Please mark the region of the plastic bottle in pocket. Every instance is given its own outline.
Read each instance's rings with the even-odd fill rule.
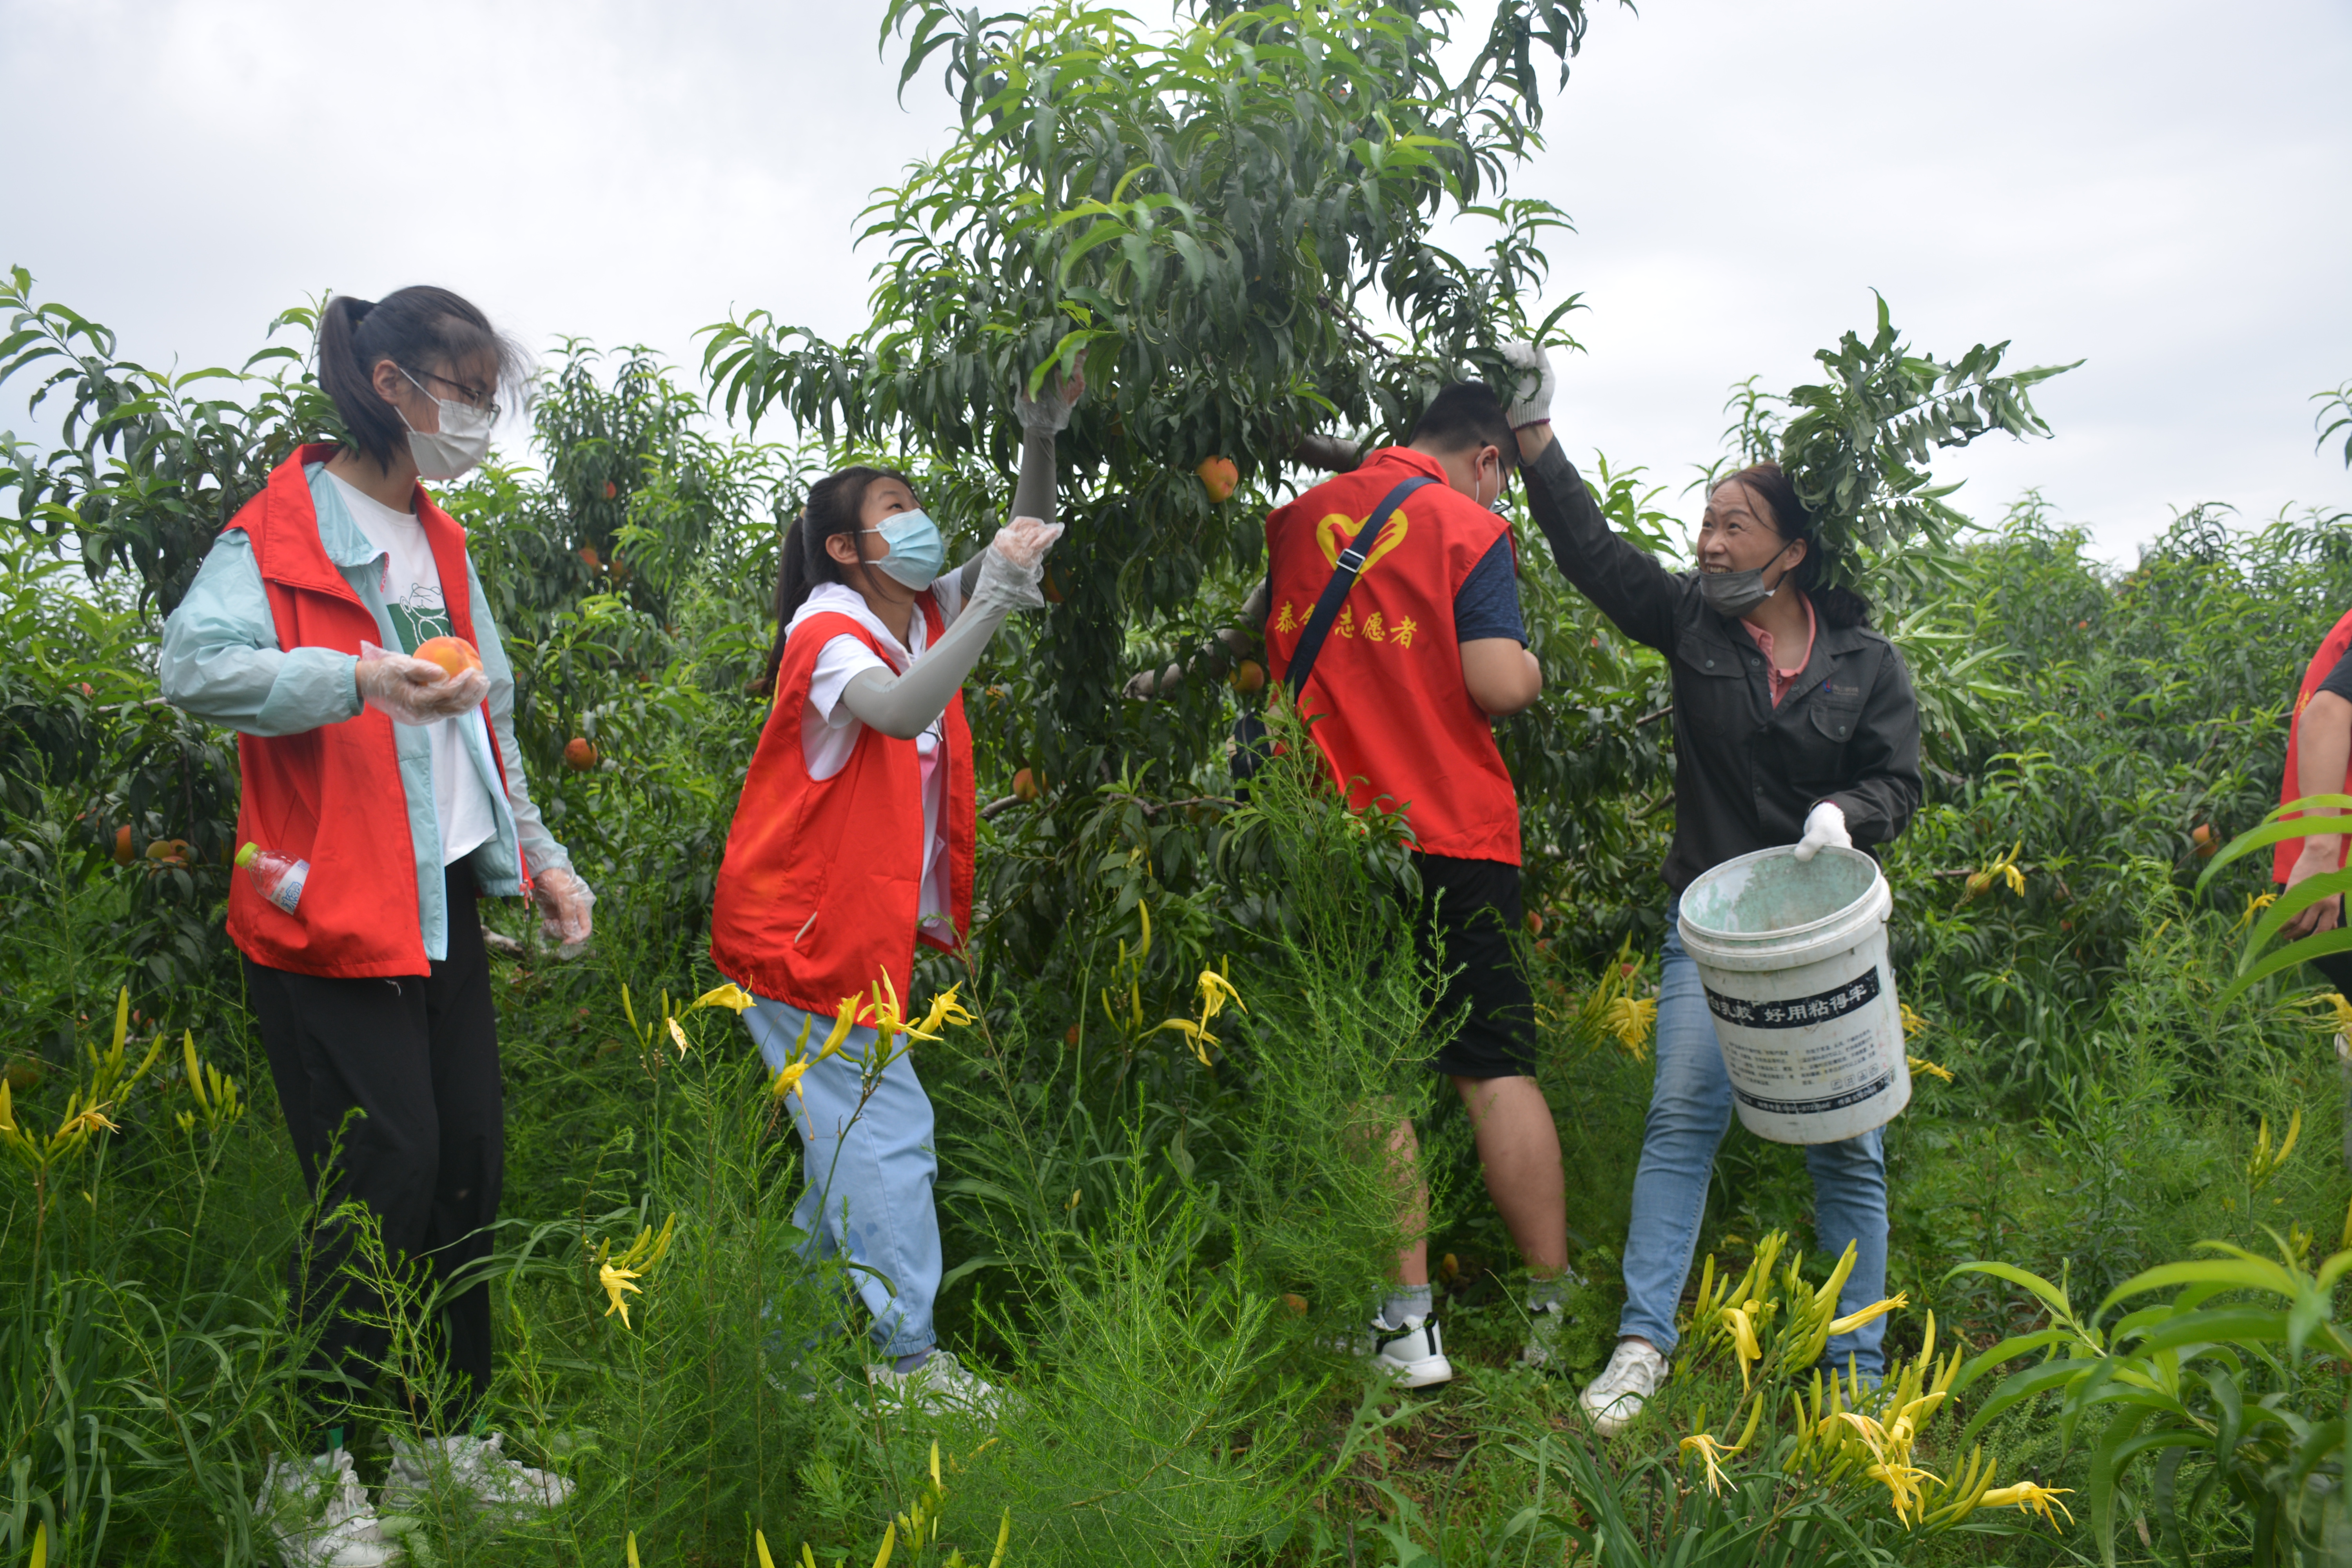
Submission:
[[[295,912],[305,885],[310,868],[308,860],[292,858],[247,842],[239,848],[235,863],[245,869],[262,896],[289,916]]]

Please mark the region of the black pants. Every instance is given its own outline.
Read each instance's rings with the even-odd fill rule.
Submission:
[[[1538,1056],[1532,993],[1512,942],[1523,921],[1520,868],[1502,862],[1415,853],[1412,858],[1422,882],[1423,904],[1410,912],[1417,949],[1440,973],[1452,972],[1438,1010],[1449,1018],[1468,1005],[1467,1016],[1456,1035],[1430,1060],[1433,1069],[1455,1077],[1480,1079],[1535,1075]]]
[[[328,979],[244,963],[249,994],[305,1181],[315,1199],[314,1218],[289,1266],[296,1331],[318,1330],[317,1346],[305,1370],[304,1394],[323,1426],[342,1423],[345,1409],[374,1382],[391,1346],[386,1303],[372,1282],[345,1269],[353,1261],[352,1226],[330,1217],[347,1200],[364,1206],[379,1224],[383,1247],[396,1270],[425,1265],[419,1289],[431,1289],[489,1253],[503,1176],[502,1092],[491,987],[470,873],[461,862],[447,868],[448,960],[431,963],[429,976],[393,979]],[[429,1369],[406,1366],[414,1419],[439,1432],[461,1431],[492,1376],[488,1288],[480,1284],[444,1301],[429,1334],[446,1375],[435,1398]]]

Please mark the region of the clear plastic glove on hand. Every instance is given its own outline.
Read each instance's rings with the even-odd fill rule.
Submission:
[[[1795,858],[1800,863],[1810,861],[1822,847],[1852,848],[1853,845],[1843,809],[1832,802],[1822,801],[1812,806],[1805,821],[1802,836],[1795,848]]]
[[[982,567],[968,606],[971,610],[1040,608],[1046,603],[1042,588],[1045,555],[1064,531],[1062,524],[1047,524],[1034,518],[1020,517],[998,531],[982,556]]]
[[[1075,405],[1083,395],[1086,384],[1081,373],[1048,377],[1043,395],[1034,399],[1029,395],[1025,378],[1016,385],[1014,399],[1016,416],[1024,430],[1058,433],[1066,428]]]
[[[541,905],[542,931],[547,938],[561,944],[562,956],[569,957],[593,935],[592,910],[596,899],[593,891],[577,874],[565,868],[552,867],[540,873],[533,883]]]
[[[1503,358],[1520,372],[1511,400],[1507,405],[1507,420],[1515,430],[1527,426],[1549,422],[1557,383],[1548,351],[1527,341],[1512,341],[1497,345]]]
[[[421,726],[455,717],[478,708],[488,696],[488,676],[478,666],[451,677],[437,664],[363,643],[356,669],[356,688],[364,703],[379,710],[398,723]]]

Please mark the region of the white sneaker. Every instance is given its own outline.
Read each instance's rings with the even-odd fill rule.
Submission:
[[[1439,1321],[1433,1313],[1396,1325],[1389,1323],[1383,1315],[1372,1319],[1368,1351],[1376,1369],[1389,1374],[1401,1387],[1413,1389],[1449,1383],[1454,1373],[1444,1350]]]
[[[867,1365],[868,1379],[886,1399],[929,1415],[951,1409],[982,1420],[993,1420],[1000,1413],[1003,1396],[996,1388],[961,1366],[954,1352],[938,1349],[914,1369],[902,1374],[885,1363]]]
[[[394,1457],[380,1500],[385,1511],[415,1513],[436,1494],[467,1493],[479,1511],[520,1514],[557,1508],[569,1499],[574,1483],[551,1472],[525,1465],[502,1455],[503,1435],[495,1433],[485,1438],[462,1436],[411,1441],[396,1433],[392,1438]]]
[[[1580,1394],[1579,1403],[1602,1437],[1613,1437],[1633,1421],[1647,1401],[1668,1376],[1671,1363],[1646,1342],[1629,1338],[1620,1341],[1607,1366]]]
[[[399,1561],[402,1548],[383,1535],[376,1511],[369,1503],[348,1452],[339,1448],[315,1458],[290,1460],[271,1457],[254,1510],[266,1533],[274,1540],[285,1568],[383,1568]]]

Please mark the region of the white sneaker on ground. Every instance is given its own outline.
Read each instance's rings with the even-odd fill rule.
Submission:
[[[1643,1340],[1621,1339],[1607,1366],[1581,1393],[1578,1402],[1602,1437],[1612,1437],[1630,1425],[1669,1374],[1670,1363]]]
[[[1376,1368],[1389,1375],[1401,1386],[1411,1390],[1450,1382],[1454,1373],[1443,1347],[1439,1321],[1433,1313],[1396,1325],[1387,1321],[1384,1315],[1374,1317],[1370,1326],[1368,1352]]]
[[[348,1452],[339,1448],[313,1458],[290,1460],[271,1457],[254,1511],[266,1534],[274,1540],[285,1568],[383,1568],[401,1560],[401,1546],[383,1536],[375,1509],[370,1505]]]
[[[885,1363],[867,1365],[867,1378],[887,1401],[908,1406],[926,1414],[938,1414],[951,1408],[978,1419],[992,1420],[999,1415],[1003,1397],[1000,1391],[962,1366],[951,1351],[936,1350],[917,1367],[902,1374]]]
[[[380,1500],[384,1511],[416,1512],[435,1493],[467,1495],[478,1511],[520,1514],[557,1508],[571,1497],[574,1483],[551,1472],[530,1467],[503,1456],[503,1434],[493,1433],[486,1438],[460,1436],[412,1441],[395,1433],[391,1440],[394,1455]]]

